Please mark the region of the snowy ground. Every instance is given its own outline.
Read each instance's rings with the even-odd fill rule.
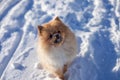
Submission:
[[[66,76],[70,80],[120,80],[120,0],[13,0],[0,0],[0,79],[3,80],[54,80],[58,80],[57,78],[53,78],[50,74],[41,68],[38,69],[36,66],[39,62],[37,56],[35,48],[35,43],[37,39],[37,30],[36,26],[43,23],[48,21],[57,15],[61,18],[63,22],[69,25],[70,29],[76,34],[78,41],[78,45],[79,51],[77,57],[69,69]]]

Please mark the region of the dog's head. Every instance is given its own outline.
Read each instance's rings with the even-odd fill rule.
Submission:
[[[51,46],[51,45],[55,46],[59,46],[63,44],[65,39],[65,37],[67,33],[67,28],[65,24],[58,18],[60,17],[57,17],[55,18],[49,22],[42,25],[39,25],[38,28],[38,35],[43,42],[44,45],[48,45]]]

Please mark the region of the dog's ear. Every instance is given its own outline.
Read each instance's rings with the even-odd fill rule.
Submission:
[[[57,15],[54,19],[54,20],[61,21],[59,17]]]
[[[38,27],[38,34],[41,34],[42,32],[43,27],[44,26],[38,25],[37,29]]]

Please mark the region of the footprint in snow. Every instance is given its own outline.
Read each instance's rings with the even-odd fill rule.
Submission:
[[[20,70],[24,70],[26,67],[19,63],[13,63],[13,65],[12,65],[14,69]]]

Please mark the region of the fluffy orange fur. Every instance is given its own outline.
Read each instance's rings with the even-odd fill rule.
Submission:
[[[45,69],[50,72],[56,76],[57,76],[62,80],[64,80],[64,74],[67,70],[67,69],[75,57],[77,53],[77,47],[75,35],[73,33],[59,18],[60,17],[57,17],[55,18],[49,22],[44,24],[40,26],[38,26],[38,43],[37,50],[40,61],[40,62]]]

